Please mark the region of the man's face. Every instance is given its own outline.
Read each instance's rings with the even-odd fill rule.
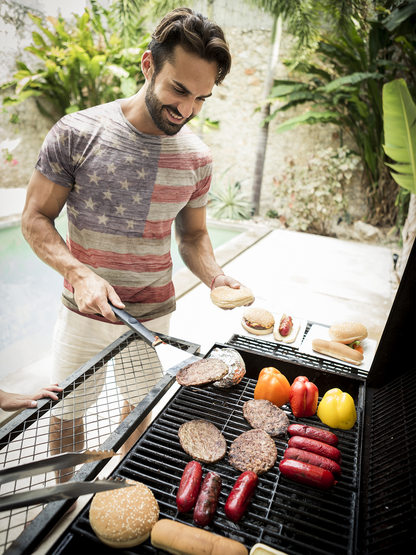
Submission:
[[[210,96],[218,71],[218,64],[214,62],[208,62],[195,55],[185,52],[179,45],[175,50],[173,63],[166,61],[158,73],[153,72],[145,94],[145,103],[152,121],[157,130],[167,135],[175,135],[189,121],[199,113],[206,98]]]

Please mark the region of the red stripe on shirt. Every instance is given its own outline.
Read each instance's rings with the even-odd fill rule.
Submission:
[[[172,281],[167,284],[159,287],[144,287],[140,288],[117,286],[114,287],[122,302],[131,303],[139,303],[143,304],[154,303],[163,303],[174,297],[175,293],[174,287]],[[74,289],[70,283],[64,278],[64,288],[74,294]]]
[[[210,176],[199,181],[196,185],[196,187],[192,186],[189,187],[183,186],[178,187],[155,184],[151,198],[151,202],[167,203],[165,202],[174,203],[187,202],[191,199],[193,200],[205,194],[209,189],[211,181],[211,176]]]
[[[147,220],[145,226],[143,234],[143,238],[148,239],[162,239],[166,237],[171,235],[172,222],[172,218],[171,220],[159,221],[151,221]]]
[[[105,268],[115,270],[135,272],[157,272],[169,269],[172,265],[170,252],[160,256],[148,255],[141,256],[130,254],[125,254],[115,253],[107,251],[94,249],[86,249],[70,239],[67,243],[70,251],[81,263],[88,265],[94,268]]]
[[[199,152],[173,153],[175,154],[163,153],[162,152],[159,158],[159,168],[163,168],[183,170],[191,170],[193,171],[199,168],[204,167],[212,163],[212,154],[207,150],[203,154]]]

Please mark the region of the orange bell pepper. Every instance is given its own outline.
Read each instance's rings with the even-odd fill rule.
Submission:
[[[280,371],[273,367],[262,368],[258,380],[254,393],[254,399],[264,399],[268,400],[279,407],[289,402],[290,385],[287,379]]]

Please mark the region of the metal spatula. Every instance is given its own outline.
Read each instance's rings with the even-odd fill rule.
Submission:
[[[188,353],[178,348],[171,345],[168,345],[150,331],[140,322],[126,311],[116,307],[110,302],[108,303],[117,317],[139,335],[146,343],[154,348],[156,352],[164,372],[168,372],[174,374],[182,367],[187,364],[197,361],[200,358],[190,355]]]

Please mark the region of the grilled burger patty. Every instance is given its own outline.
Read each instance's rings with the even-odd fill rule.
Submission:
[[[272,468],[276,462],[277,458],[277,449],[273,439],[264,430],[258,429],[254,429],[245,432],[235,439],[229,450],[228,456],[228,460],[230,464],[242,472],[251,471],[259,475],[263,474]]]
[[[210,359],[204,359],[187,365],[178,371],[176,375],[176,379],[179,384],[184,386],[201,385],[219,380],[227,375],[229,369],[226,363],[218,359],[208,358]]]
[[[289,424],[289,419],[285,413],[268,400],[258,399],[260,400],[251,400],[244,403],[243,408],[243,414],[246,419],[253,428],[263,430],[272,436],[284,435],[287,431]]]
[[[208,421],[200,419],[201,420],[193,420],[186,422],[179,427],[178,434],[181,445],[185,452],[191,456],[194,460],[207,463],[214,463],[221,459],[225,456],[227,449],[226,440],[222,434],[215,425]]]

